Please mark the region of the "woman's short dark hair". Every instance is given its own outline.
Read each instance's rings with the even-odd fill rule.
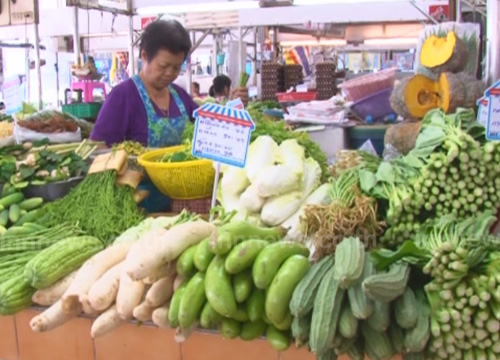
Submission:
[[[148,25],[141,36],[140,45],[140,50],[145,52],[147,60],[150,61],[155,57],[160,50],[166,50],[173,54],[183,53],[187,57],[191,49],[192,45],[190,37],[188,32],[181,23],[175,20],[157,20]]]
[[[213,90],[215,94],[222,94],[224,91],[226,87],[231,87],[231,80],[228,76],[224,75],[219,75],[213,79]]]

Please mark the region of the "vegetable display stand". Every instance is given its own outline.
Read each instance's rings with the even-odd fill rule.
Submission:
[[[384,139],[386,131],[389,126],[387,125],[363,125],[354,127],[348,129],[348,133],[349,149],[359,149],[366,141],[370,140],[378,154],[378,155],[382,156],[384,149]]]
[[[155,328],[146,324],[139,326],[133,323],[125,324],[113,332],[103,337],[94,340],[88,335],[93,319],[86,317],[76,318],[61,327],[46,333],[38,334],[31,331],[28,321],[40,311],[31,309],[18,314],[14,317],[0,317],[0,359],[11,360],[27,359],[32,360],[65,360],[69,359],[82,360],[135,360],[139,359],[152,360],[217,360],[226,359],[253,360],[257,358],[261,360],[313,360],[317,358],[304,348],[296,350],[293,346],[288,350],[280,353],[275,350],[263,339],[251,341],[233,340],[223,340],[218,333],[196,332],[182,345],[175,343],[174,336],[175,330]],[[342,355],[337,360],[349,360],[348,356]],[[401,360],[401,356],[396,356],[392,360]]]
[[[67,195],[71,189],[78,185],[85,177],[77,177],[62,181],[40,185],[30,185],[22,191],[27,198],[37,197],[41,197],[45,201],[54,201]]]

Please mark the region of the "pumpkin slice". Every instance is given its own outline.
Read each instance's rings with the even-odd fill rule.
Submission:
[[[430,110],[440,106],[438,83],[423,75],[419,74],[404,79],[395,87],[390,99],[392,109],[399,115],[406,119],[422,118]]]
[[[485,91],[487,87],[485,83],[481,80],[477,80],[476,77],[465,73],[455,74],[459,79],[464,87],[465,91],[465,100],[462,107],[467,108],[476,108],[478,99],[479,99],[483,96]]]
[[[465,102],[466,93],[464,84],[460,81],[460,77],[454,74],[450,73],[442,73],[439,78],[438,82],[439,86],[440,106],[446,113],[454,113],[458,107],[462,107]]]
[[[422,65],[428,68],[433,72],[439,74],[445,72],[457,73],[463,71],[467,65],[469,57],[469,52],[463,40],[456,36],[455,32],[451,31],[447,33],[446,37],[439,37],[435,35],[432,35],[426,38],[422,46],[420,56],[420,61]]]

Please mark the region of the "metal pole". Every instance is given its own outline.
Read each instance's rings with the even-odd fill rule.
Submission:
[[[243,29],[240,25],[239,30],[239,42],[238,46],[239,58],[239,73],[241,73],[245,70],[246,56],[243,56],[244,46],[244,34]]]
[[[59,69],[59,62],[58,53],[57,50],[55,54],[56,60],[55,66],[56,78],[56,95],[57,93],[56,99],[56,103],[59,108],[60,104],[60,88]]]
[[[486,56],[485,82],[489,85],[500,78],[500,28],[499,24],[500,8],[500,0],[487,0],[486,7],[487,5],[487,33]]]
[[[462,22],[462,1],[460,0],[449,0],[455,2],[455,9],[456,13],[455,20],[457,22]],[[451,11],[451,6],[450,9]]]
[[[192,50],[188,55],[188,59],[187,70],[188,80],[187,89],[188,94],[193,95],[192,92],[193,75],[192,72]],[[196,31],[192,31],[192,44],[196,44]]]
[[[257,63],[258,43],[258,29],[259,28],[255,27],[254,32],[254,49],[253,68],[253,85],[256,86],[257,86]]]
[[[133,15],[128,16],[129,22],[129,27],[128,31],[129,43],[129,69],[130,77],[134,76],[136,73],[136,66],[134,50],[134,42]]]
[[[34,24],[34,34],[35,40],[34,38],[35,56],[35,66],[37,74],[37,78],[38,98],[38,107],[40,111],[43,107],[42,90],[42,81],[40,61],[40,42],[38,24]]]
[[[74,7],[73,8],[74,12],[73,13],[73,39],[75,58],[75,65],[80,65],[81,49],[80,43],[79,28],[79,10],[77,6],[76,6]]]
[[[423,15],[430,21],[435,24],[439,24],[439,21],[438,21],[434,18],[418,4],[417,4],[415,0],[411,0],[410,3],[411,5]],[[454,14],[452,15],[451,11],[450,13],[450,16],[454,16]]]

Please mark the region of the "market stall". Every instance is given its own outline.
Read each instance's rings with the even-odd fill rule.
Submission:
[[[423,31],[418,53],[418,71],[396,82],[393,69],[343,84],[344,94],[316,102],[301,102],[291,95],[268,88],[269,100],[244,103],[238,99],[223,104],[205,103],[193,113],[197,121],[183,129],[179,146],[153,149],[128,140],[103,151],[103,143],[88,140],[90,123],[54,110],[8,108],[15,121],[0,122],[0,359],[53,359],[256,359],[416,359],[500,359],[500,240],[494,230],[498,226],[500,163],[499,123],[495,113],[499,84],[488,86],[477,78],[477,40],[462,33],[460,24],[448,24],[435,31]],[[370,108],[386,117],[388,110],[405,121],[397,125],[370,125],[365,116],[358,116],[365,124],[348,129],[351,150],[329,147],[330,154],[311,135],[271,116],[284,105],[288,116],[300,119],[315,113],[318,124],[370,96]],[[171,213],[149,213],[148,201],[156,199],[139,185],[146,178],[164,195],[172,199]],[[281,70],[276,61],[262,68],[274,78]],[[286,81],[299,79],[296,65]],[[241,73],[240,86],[247,84],[249,74]],[[322,67],[331,73],[331,63]]]

